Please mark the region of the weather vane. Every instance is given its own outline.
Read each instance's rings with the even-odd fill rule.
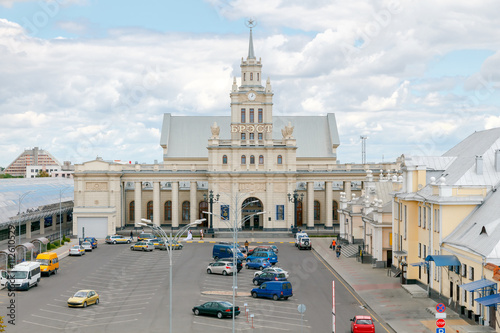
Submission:
[[[257,25],[257,21],[253,18],[249,18],[246,22],[245,20],[245,25],[249,28],[251,29],[255,27]]]

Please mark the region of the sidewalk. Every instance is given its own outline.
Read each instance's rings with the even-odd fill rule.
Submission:
[[[335,252],[330,249],[331,239],[325,238],[313,238],[313,250],[327,262],[356,292],[364,303],[377,314],[396,332],[427,333],[436,332],[435,315],[437,302],[427,297],[424,289],[417,285],[401,285],[399,278],[388,276],[387,269],[374,268],[369,264],[362,264],[355,259],[342,256],[336,259]],[[495,332],[493,328],[477,325],[471,325],[465,320],[461,319],[457,313],[446,308],[446,332],[460,333],[483,332]]]

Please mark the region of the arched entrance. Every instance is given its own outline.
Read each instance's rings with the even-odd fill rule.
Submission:
[[[241,219],[242,223],[242,229],[249,230],[254,230],[263,229],[264,224],[263,215],[254,215],[263,211],[263,204],[258,198],[254,197],[248,197],[242,204],[241,209],[242,215]]]

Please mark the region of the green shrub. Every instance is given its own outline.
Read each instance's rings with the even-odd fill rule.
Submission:
[[[49,243],[47,245],[47,250],[51,250],[52,249],[52,245],[53,244]]]
[[[59,240],[54,241],[52,242],[54,247],[56,248],[59,247],[60,243],[59,245]]]
[[[65,243],[64,239],[62,240],[61,241],[61,245],[64,245]]]
[[[65,236],[64,237],[64,241],[66,242],[70,242],[70,238]]]

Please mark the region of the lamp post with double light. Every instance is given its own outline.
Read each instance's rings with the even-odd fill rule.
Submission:
[[[213,204],[218,202],[219,200],[220,195],[218,194],[214,195],[213,192],[213,190],[210,190],[208,195],[206,194],[204,194],[204,201],[209,203],[210,212],[213,213]],[[209,225],[208,234],[212,234],[212,237],[214,237],[213,221],[212,214],[210,214],[209,221]]]
[[[19,194],[18,205],[18,210],[19,228],[19,235],[18,240],[19,238],[19,244],[21,244],[21,211],[21,204],[23,199],[29,194],[36,191],[32,190],[30,190],[26,192],[20,195]]]
[[[227,219],[222,216],[215,214],[211,212],[202,212],[213,216],[217,216],[219,219],[227,224],[233,232],[233,243],[232,247],[233,257],[233,269],[237,270],[237,248],[238,230],[243,224],[246,220],[251,218],[254,216],[261,215],[267,213],[264,211],[245,216],[241,221],[239,217],[242,210],[246,207],[254,203],[259,202],[259,200],[257,200],[246,202],[239,209],[239,202],[245,194],[241,196],[237,194],[235,197],[235,203],[233,211],[234,220],[232,225]],[[236,305],[235,306],[235,301],[237,285],[237,274],[233,272],[232,300],[233,299],[232,306],[233,304],[232,328],[232,332],[235,333],[235,318],[234,314]]]
[[[297,222],[298,216],[297,210],[298,202],[300,202],[303,200],[304,194],[298,194],[297,190],[294,190],[293,194],[288,193],[288,199],[289,201],[294,203],[294,226],[292,229],[292,233],[295,234],[297,233]]]
[[[138,222],[137,224],[142,226],[146,226],[151,228],[154,234],[161,237],[164,242],[168,242],[167,251],[169,255],[169,311],[169,332],[172,333],[172,246],[173,242],[178,241],[179,237],[191,227],[200,224],[207,219],[203,219],[197,220],[184,226],[180,229],[178,231],[174,237],[172,237],[172,233],[170,230],[170,236],[168,236],[164,230],[160,226],[153,224],[151,220],[145,219],[141,219],[142,222]]]

